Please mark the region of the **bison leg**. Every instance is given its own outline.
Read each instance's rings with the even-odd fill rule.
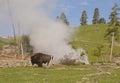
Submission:
[[[49,64],[49,60],[47,63],[47,67]]]
[[[38,63],[38,67],[42,67],[42,63]]]
[[[32,63],[33,66],[35,63]]]

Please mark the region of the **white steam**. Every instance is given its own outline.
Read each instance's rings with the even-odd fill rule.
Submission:
[[[45,25],[41,26],[35,30],[35,29],[31,31],[30,36],[31,41],[31,45],[33,45],[35,49],[35,52],[40,52],[52,55],[55,57],[53,58],[59,59],[57,58],[61,58],[65,55],[66,55],[71,52],[72,49],[70,45],[68,45],[68,39],[70,35],[70,34],[69,30],[71,29],[66,26],[62,24],[55,22],[57,23],[53,22],[47,22],[49,23],[45,23],[43,24]]]
[[[72,59],[77,59],[76,54],[74,50],[72,48],[68,43],[68,41],[71,35],[71,29],[64,24],[60,22],[56,22],[52,20],[51,19],[47,13],[44,10],[43,6],[46,5],[50,5],[51,7],[49,8],[51,8],[55,7],[56,3],[54,2],[57,0],[8,0],[10,1],[9,3],[11,6],[12,11],[14,14],[14,19],[16,19],[20,24],[20,28],[22,28],[22,30],[27,30],[25,31],[29,32],[30,38],[30,42],[31,44],[34,48],[34,52],[39,52],[47,54],[52,55],[54,56],[54,60],[58,61],[58,60],[63,58],[66,55],[70,55],[68,56]],[[49,3],[51,2],[52,4]]]
[[[31,44],[34,48],[34,52],[39,52],[47,54],[52,55],[54,56],[54,60],[58,61],[57,60],[62,58],[66,55],[68,55],[72,52],[72,48],[71,47],[68,43],[69,38],[71,34],[71,29],[64,24],[60,22],[52,21],[48,14],[44,11],[42,6],[48,4],[49,0],[11,0],[11,2],[9,3],[13,4],[13,9],[14,9],[17,16],[18,16],[18,21],[19,19],[22,28],[30,32],[29,34],[30,36],[30,42]],[[70,57],[73,58],[74,55]],[[51,3],[54,5],[53,3],[55,2]]]

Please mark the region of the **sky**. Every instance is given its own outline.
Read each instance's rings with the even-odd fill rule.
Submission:
[[[109,17],[110,13],[112,10],[111,10],[115,2],[116,3],[117,3],[120,8],[120,0],[48,0],[49,2],[48,4],[44,5],[44,9],[45,11],[49,16],[52,20],[56,20],[56,17],[60,15],[63,11],[64,12],[70,24],[70,26],[80,26],[80,18],[83,10],[86,10],[88,19],[87,18],[88,24],[89,24],[93,23],[92,22],[94,11],[95,8],[99,8],[99,10],[100,16],[98,17],[103,17],[108,21],[109,21]],[[13,37],[13,32],[10,20],[10,16],[8,12],[5,11],[8,11],[7,6],[5,2],[5,0],[0,0],[0,11],[1,9],[0,14],[0,36],[10,36],[12,35]],[[9,20],[3,20],[7,18]],[[14,12],[12,12],[13,14],[14,16]],[[17,20],[12,19],[15,21]],[[13,3],[12,5],[14,5]]]
[[[69,21],[71,26],[79,26],[80,24],[80,18],[83,10],[86,10],[88,19],[86,20],[88,20],[88,24],[91,24],[92,22],[94,11],[95,8],[99,8],[100,17],[104,17],[107,21],[109,21],[109,17],[107,17],[111,14],[109,13],[113,10],[111,10],[115,2],[116,3],[119,5],[120,8],[120,0],[60,0],[62,1],[58,3],[56,10],[52,13],[52,17],[55,18],[56,18],[56,15],[60,15],[61,12],[64,12],[67,17],[68,21]]]

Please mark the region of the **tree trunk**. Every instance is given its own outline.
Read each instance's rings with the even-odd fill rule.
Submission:
[[[16,39],[15,28],[13,26],[14,37],[14,41],[15,53],[15,58],[17,53],[16,46]]]
[[[23,51],[22,38],[20,26],[20,22],[18,20],[18,27],[19,39],[19,55],[21,55],[23,61],[24,56]]]
[[[114,40],[114,31],[112,34],[112,38],[111,47],[110,56],[111,57],[109,58],[111,63],[112,59],[113,55],[112,57],[113,52]]]
[[[24,59],[24,55],[23,48],[22,41],[21,44],[21,49],[22,61]]]
[[[12,12],[10,6],[9,0],[7,0],[8,10],[9,10],[10,18],[13,30],[14,37],[14,41],[15,53],[15,59],[16,57],[16,53],[17,55],[16,50],[17,52],[16,47],[16,36],[15,31],[15,27],[12,15]]]

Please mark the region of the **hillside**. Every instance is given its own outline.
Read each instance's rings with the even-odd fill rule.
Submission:
[[[0,37],[0,48],[4,45],[8,43],[8,40],[6,38]]]
[[[73,47],[76,48],[81,47],[85,49],[88,53],[90,60],[90,61],[94,61],[96,60],[94,56],[93,58],[94,54],[94,50],[98,47],[102,45],[103,46],[103,50],[102,50],[104,55],[108,56],[106,57],[108,58],[110,51],[110,44],[107,40],[107,39],[104,38],[105,32],[108,27],[109,27],[106,23],[105,25],[101,24],[101,25],[99,24],[97,25],[91,25],[81,26],[76,29],[74,40],[72,42]],[[115,45],[113,53],[114,56],[119,56],[120,54],[119,50],[120,48],[119,42],[118,41],[116,45],[116,43],[113,45]]]
[[[105,57],[107,59],[109,58],[110,50],[110,44],[104,37],[106,29],[109,27],[107,24],[103,25],[104,24],[100,24],[98,25],[91,25],[81,26],[76,28],[76,32],[75,32],[73,41],[71,43],[74,48],[80,48],[78,47],[85,49],[89,56],[89,57],[90,62],[95,62],[97,61],[97,57],[95,56],[94,55],[95,51],[98,47],[103,46],[102,50],[102,54],[101,55]],[[9,43],[9,44],[13,45],[14,41],[12,38],[7,38],[9,39],[3,38],[0,37],[0,47],[2,47],[4,45]],[[119,42],[116,43],[116,41],[114,45],[115,45],[113,51],[113,56],[120,56],[120,50],[119,52],[120,46],[120,34],[119,36]],[[99,61],[101,62],[102,61],[102,57],[99,57]]]

